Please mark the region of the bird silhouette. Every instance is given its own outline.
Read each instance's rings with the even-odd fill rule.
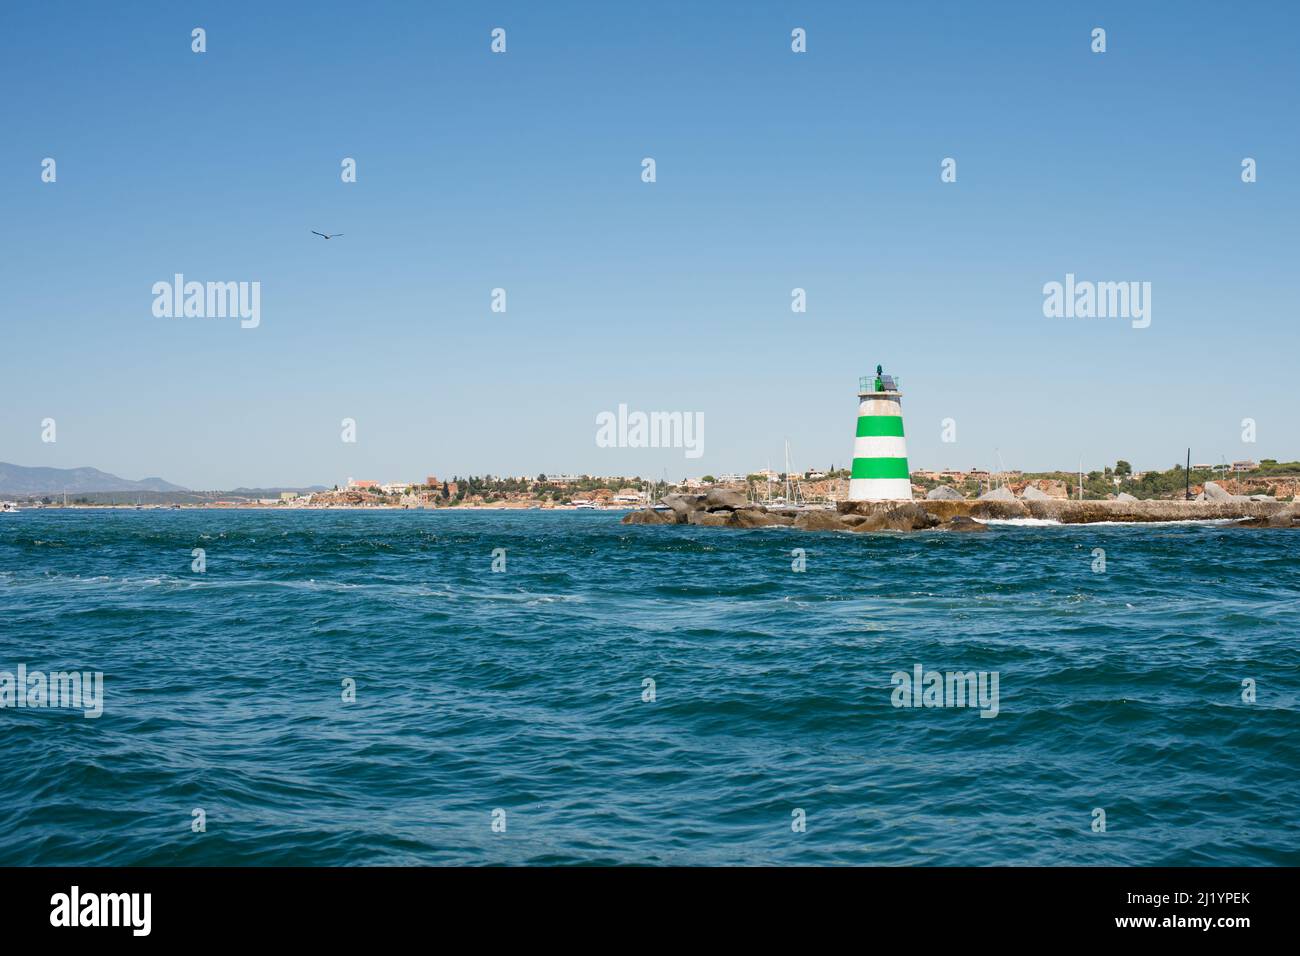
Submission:
[[[333,238],[342,236],[344,234],[326,234],[311,230],[312,233],[321,237],[327,240]]]

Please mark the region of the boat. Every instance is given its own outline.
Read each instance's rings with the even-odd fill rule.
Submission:
[[[791,462],[790,443],[785,440],[785,470],[783,474],[783,487],[779,493],[773,494],[772,487],[773,481],[769,480],[763,494],[760,494],[755,486],[750,485],[748,496],[752,504],[761,506],[770,510],[786,512],[827,511],[837,511],[837,499],[831,495],[808,497],[805,493],[803,486]],[[772,474],[769,465],[768,474]]]
[[[16,513],[21,511],[16,502],[7,502],[0,502],[0,513]]]
[[[668,490],[667,474],[665,468],[663,482],[651,480],[646,486],[643,506],[656,512],[663,513],[672,511],[672,507],[660,500],[661,491]]]

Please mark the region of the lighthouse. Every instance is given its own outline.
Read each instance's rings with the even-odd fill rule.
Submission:
[[[859,501],[912,500],[912,493],[907,461],[901,406],[900,384],[894,377],[883,373],[882,367],[878,364],[875,375],[860,378],[858,395],[859,401],[856,435],[848,500]]]

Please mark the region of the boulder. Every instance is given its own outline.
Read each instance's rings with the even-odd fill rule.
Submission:
[[[1267,515],[1247,518],[1234,523],[1230,527],[1245,528],[1300,528],[1300,508],[1293,504]]]
[[[870,532],[884,530],[883,523],[883,515],[877,514],[856,516],[859,520],[848,529],[854,532]]]
[[[701,495],[683,494],[668,494],[662,499],[662,503],[668,505],[674,513],[680,516],[685,516],[701,510],[705,507],[705,496]]]
[[[1008,519],[1033,516],[1035,509],[1041,507],[1045,509],[1057,502],[1041,502],[1033,501],[1026,503],[1010,495],[1010,499],[989,499],[977,501],[970,509],[970,516],[978,518]]]
[[[717,513],[712,513],[704,511],[694,511],[687,514],[686,519],[688,524],[702,526],[722,526],[727,523],[730,513],[719,512]]]
[[[725,521],[727,527],[751,528],[778,525],[789,525],[793,524],[794,519],[782,515],[766,513],[762,510],[750,508],[743,508],[732,511]]]
[[[926,500],[962,500],[964,496],[959,492],[947,485],[939,485],[929,491],[926,495]]]
[[[653,525],[677,523],[675,515],[670,512],[666,513],[655,511],[650,508],[630,512],[622,518],[622,523],[629,524],[644,524]]]
[[[1004,486],[985,492],[979,496],[977,500],[984,501],[1017,501],[1015,495],[1007,488]]]
[[[1228,492],[1216,482],[1211,481],[1204,484],[1204,493],[1206,500],[1215,501],[1234,501],[1247,500],[1242,496],[1234,495]]]
[[[1022,500],[1050,500],[1050,496],[1036,486],[1031,484],[1024,489],[1021,496]]]
[[[846,517],[830,511],[820,510],[803,512],[794,519],[793,525],[798,529],[811,531],[838,530],[848,530],[856,521],[850,522]],[[854,519],[860,518],[860,516],[847,516]]]
[[[905,503],[876,514],[865,516],[859,524],[851,529],[856,532],[877,531],[885,530],[896,531],[908,531],[923,530],[934,527],[940,520],[916,503]]]
[[[1139,499],[1132,495],[1127,493],[1122,492],[1116,495],[1115,500],[1122,502],[1137,502]]]
[[[1296,504],[1291,504],[1275,512],[1263,520],[1267,521],[1267,526],[1277,528],[1287,528],[1300,527],[1300,508]]]
[[[927,512],[938,518],[941,523],[957,514],[966,514],[973,505],[973,503],[964,498],[959,500],[925,500],[922,506]]]
[[[952,518],[941,527],[945,530],[960,532],[989,532],[989,527],[985,524],[963,515],[957,515]]]
[[[705,508],[710,511],[743,509],[751,506],[743,492],[714,488],[708,492],[705,501]]]

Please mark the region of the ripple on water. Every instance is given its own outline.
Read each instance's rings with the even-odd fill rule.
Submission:
[[[52,709],[4,709],[6,755],[0,763],[0,864],[739,863],[1270,865],[1300,863],[1300,747],[1297,737],[1300,535],[1254,534],[1214,524],[1133,527],[1001,525],[977,538],[622,526],[612,514],[195,512],[117,513],[25,511],[0,525],[0,668],[93,669],[105,672],[106,710],[98,720]],[[913,668],[999,673],[999,715],[981,719],[978,709],[893,707],[893,675]],[[489,828],[494,808],[508,812],[508,838]],[[1106,808],[1108,833],[1091,833],[1092,808]],[[190,834],[191,810],[207,811],[208,832]],[[190,571],[193,548],[206,549],[207,573]],[[791,833],[792,809],[807,812],[808,832]],[[1106,549],[1107,573],[1091,572],[1095,547]],[[807,571],[791,571],[792,548],[806,550]],[[495,548],[506,548],[508,571],[491,572]],[[1243,681],[1254,681],[1256,703],[1242,702]],[[345,681],[355,681],[356,702],[343,703]]]

